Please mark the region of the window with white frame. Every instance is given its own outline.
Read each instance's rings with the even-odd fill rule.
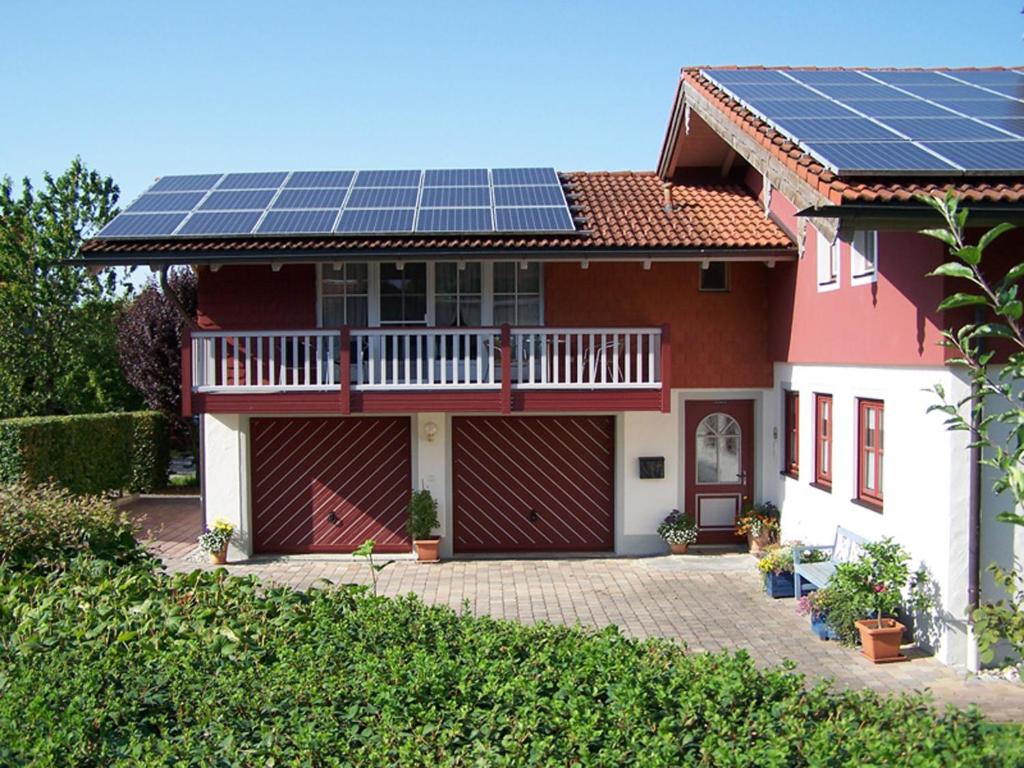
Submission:
[[[363,328],[369,324],[369,286],[368,265],[364,263],[320,264],[320,318],[322,327],[329,328],[347,325]]]
[[[494,324],[498,325],[506,324],[521,326],[536,326],[541,324],[541,275],[540,264],[536,262],[498,262],[493,265]]]
[[[851,285],[873,283],[877,280],[878,240],[877,231],[858,231],[853,234],[850,247],[851,259]]]
[[[817,274],[817,283],[819,291],[833,290],[839,288],[839,259],[840,247],[839,240],[830,241],[822,233],[818,231],[816,242]]]
[[[446,327],[480,326],[482,322],[483,286],[481,264],[477,262],[457,263],[452,261],[434,264],[435,276],[435,326]]]

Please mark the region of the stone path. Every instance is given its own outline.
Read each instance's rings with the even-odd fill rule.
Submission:
[[[977,705],[993,720],[1024,723],[1024,685],[967,678],[927,656],[912,652],[910,662],[874,666],[854,650],[816,639],[809,630],[807,618],[796,614],[793,599],[772,600],[763,594],[752,558],[744,553],[640,558],[484,559],[446,561],[432,566],[396,560],[379,574],[379,589],[384,595],[419,594],[426,602],[460,608],[466,600],[474,612],[527,623],[542,621],[598,627],[614,624],[628,637],[666,637],[685,643],[692,652],[747,649],[760,665],[776,665],[789,658],[808,676],[832,678],[838,687],[869,688],[887,692],[930,690],[939,704]],[[173,572],[211,567],[192,555],[202,521],[195,497],[146,497],[127,504],[130,511],[143,517],[143,529],[156,537],[150,546]],[[300,589],[316,586],[323,578],[335,583],[370,583],[366,565],[340,556],[293,556],[259,559],[228,565],[231,574],[251,574]]]

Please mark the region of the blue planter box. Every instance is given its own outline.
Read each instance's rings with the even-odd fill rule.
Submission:
[[[765,590],[768,596],[776,599],[781,598],[791,598],[795,596],[795,591],[794,574],[785,572],[776,574],[770,572],[765,575]],[[802,580],[802,594],[806,596],[816,588],[806,580]]]
[[[830,628],[826,622],[826,616],[822,613],[812,613],[810,617],[810,623],[812,632],[821,640],[839,640],[838,635]]]

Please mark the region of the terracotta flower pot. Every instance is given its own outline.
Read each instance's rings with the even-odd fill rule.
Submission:
[[[673,555],[677,555],[686,554],[688,550],[689,544],[687,543],[670,543],[670,550]]]
[[[227,547],[226,543],[222,549],[216,552],[210,552],[209,557],[210,563],[219,565],[226,564],[227,560]]]
[[[877,619],[864,619],[855,622],[861,638],[863,655],[875,663],[883,663],[897,661],[904,661],[907,657],[899,653],[904,629],[904,625],[892,619],[881,619],[881,628]]]
[[[435,563],[440,561],[439,552],[440,538],[432,538],[430,539],[415,540],[414,542],[418,561],[426,563]]]
[[[748,532],[747,536],[750,553],[760,554],[771,542],[771,535],[767,532],[763,532],[755,537],[752,533]]]

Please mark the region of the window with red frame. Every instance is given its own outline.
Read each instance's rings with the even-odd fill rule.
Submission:
[[[784,472],[794,477],[798,476],[799,470],[799,392],[785,391],[785,459]]]
[[[858,498],[879,508],[883,502],[883,460],[884,438],[884,405],[882,401],[863,399],[859,401],[858,436]]]
[[[815,399],[816,423],[815,428],[815,480],[817,484],[828,487],[832,485],[832,395],[816,394]]]

